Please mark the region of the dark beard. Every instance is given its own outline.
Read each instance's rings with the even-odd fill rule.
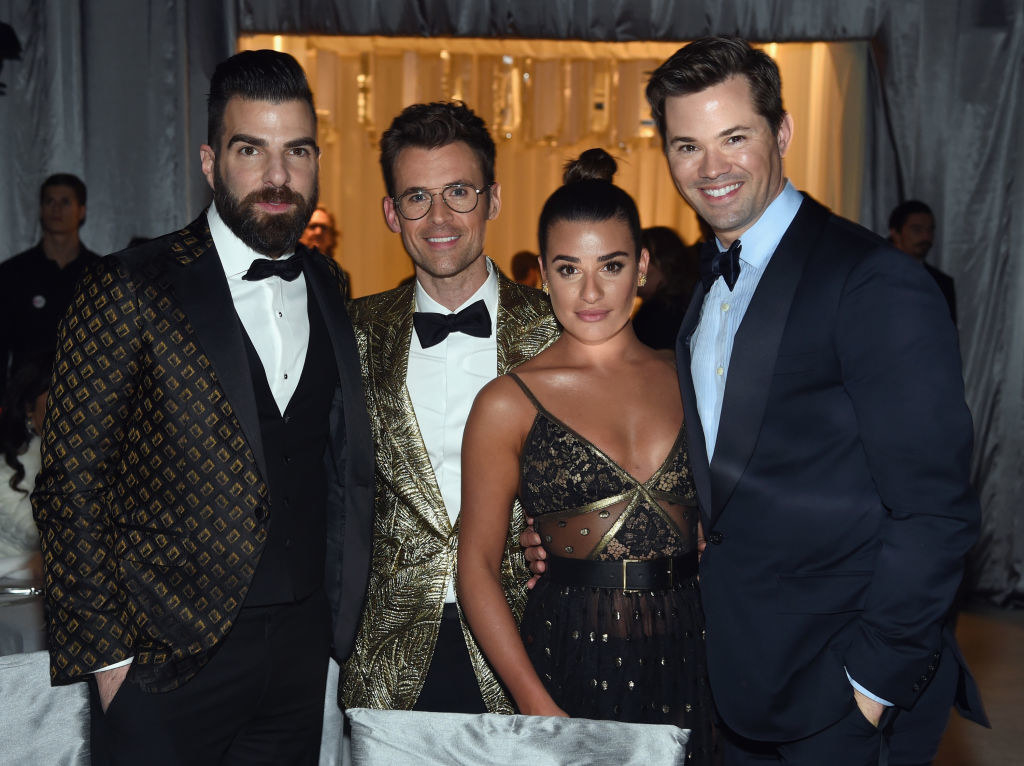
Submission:
[[[214,177],[214,201],[219,215],[232,232],[250,248],[263,255],[277,257],[294,249],[318,203],[318,181],[308,200],[288,187],[270,187],[253,192],[241,200],[231,194],[220,174],[219,169],[215,164]],[[295,210],[289,213],[265,214],[256,210],[255,205],[262,202],[271,203],[290,203],[295,205]]]

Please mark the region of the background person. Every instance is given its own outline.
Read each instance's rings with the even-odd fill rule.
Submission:
[[[910,255],[920,262],[938,285],[949,307],[950,314],[955,325],[957,321],[955,287],[953,278],[925,261],[934,243],[935,229],[935,218],[929,206],[919,200],[908,200],[897,205],[890,214],[889,223],[889,238],[896,248]]]
[[[87,193],[85,185],[78,177],[67,173],[58,173],[48,177],[40,187],[40,222],[43,236],[37,245],[0,263],[0,395],[5,387],[9,367],[14,368],[35,358],[53,357],[58,323],[70,304],[75,287],[87,268],[98,260],[98,256],[86,248],[79,238],[80,229],[85,222]]]

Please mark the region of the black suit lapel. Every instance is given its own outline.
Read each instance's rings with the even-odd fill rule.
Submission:
[[[677,336],[676,347],[676,361],[687,434],[688,453],[701,508],[709,517],[711,512],[711,485],[709,463],[703,429],[697,407],[695,391],[691,374],[690,339],[698,324],[706,292],[698,282]]]
[[[342,391],[346,433],[367,434],[370,430],[369,418],[364,398],[356,345],[353,332],[338,278],[332,274],[326,256],[306,250],[305,255],[307,267],[305,271],[311,298],[316,300],[324,319],[333,349]],[[372,480],[372,466],[366,461],[368,468],[361,477],[368,483]],[[337,430],[332,421],[332,430]]]
[[[177,258],[169,270],[169,281],[179,304],[186,315],[205,353],[253,451],[259,469],[263,477],[267,476],[256,400],[243,336],[225,275],[212,240],[207,240],[206,248],[193,248],[190,255]],[[205,216],[190,227],[193,233],[198,225],[206,226]]]
[[[757,287],[749,307],[735,336],[715,449],[711,464],[712,523],[716,520],[732,494],[749,460],[757,441],[773,377],[776,358],[795,291],[803,273],[806,260],[814,249],[829,215],[828,210],[806,197],[794,220],[778,245]]]

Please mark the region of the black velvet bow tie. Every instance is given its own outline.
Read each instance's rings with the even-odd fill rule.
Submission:
[[[269,259],[263,258],[255,259],[242,279],[246,281],[256,281],[265,279],[272,276],[276,276],[286,281],[293,281],[302,273],[303,265],[301,256],[297,253],[288,259]]]
[[[712,238],[704,243],[701,254],[701,277],[705,291],[709,290],[716,279],[720,276],[724,279],[730,291],[734,288],[740,272],[740,257],[741,245],[738,239],[734,241],[727,251],[719,252],[715,239]]]
[[[459,312],[452,314],[445,314],[426,312],[415,312],[413,316],[414,327],[422,347],[428,348],[444,341],[451,332],[461,332],[475,337],[484,338],[491,336],[491,323],[489,313],[483,300],[479,300]]]

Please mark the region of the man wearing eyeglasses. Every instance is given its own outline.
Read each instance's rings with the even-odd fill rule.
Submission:
[[[500,212],[500,187],[494,180],[495,146],[483,121],[462,103],[413,104],[396,117],[381,139],[381,163],[388,195],[382,202],[387,227],[400,236],[415,268],[415,281],[390,291],[360,299],[351,305],[376,449],[375,523],[369,592],[352,656],[343,669],[340,697],[344,706],[458,712],[512,712],[512,707],[461,619],[453,586],[461,493],[461,445],[464,426],[475,395],[490,379],[505,373],[549,345],[558,333],[546,295],[508,280],[484,254],[486,224]],[[517,541],[524,517],[517,503],[503,567],[503,585],[514,608],[521,614],[528,576]]]

